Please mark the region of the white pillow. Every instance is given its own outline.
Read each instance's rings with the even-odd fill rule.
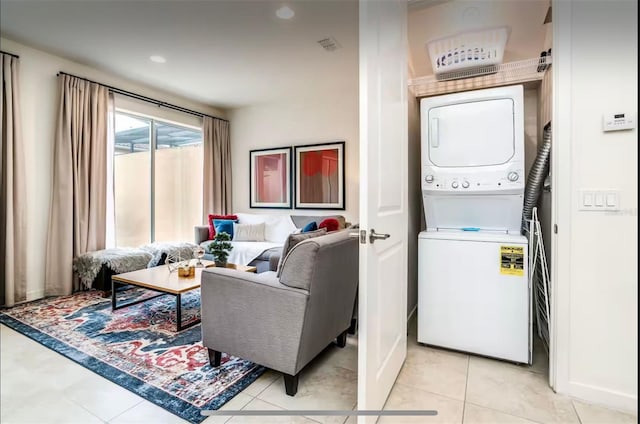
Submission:
[[[263,214],[241,213],[236,213],[240,224],[254,224],[263,223],[265,224],[264,237],[266,241],[275,243],[284,244],[288,236],[297,229],[289,214]]]
[[[265,223],[253,224],[238,224],[234,223],[234,234],[233,241],[248,241],[265,242]]]
[[[240,213],[239,213],[234,214],[238,217],[238,222],[241,224],[256,224],[265,222],[265,218],[269,216],[268,215],[262,214]]]
[[[270,242],[284,244],[290,234],[296,230],[297,228],[291,219],[289,215],[269,215],[265,222],[265,239]]]

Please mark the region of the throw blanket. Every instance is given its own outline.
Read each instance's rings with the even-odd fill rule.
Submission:
[[[182,260],[192,259],[194,257],[193,250],[198,246],[194,244],[186,242],[156,242],[142,246],[141,248],[154,256],[147,266],[150,267],[157,265],[163,252],[175,258],[179,258]]]
[[[282,247],[282,243],[264,242],[252,242],[232,241],[233,248],[230,253],[227,261],[230,263],[242,265],[247,265],[262,254],[265,251],[275,247]]]
[[[88,289],[90,289],[93,281],[98,274],[104,264],[116,273],[121,273],[133,271],[145,268],[154,255],[144,250],[133,248],[113,248],[83,254],[74,259],[73,268],[78,275],[82,284]]]
[[[85,253],[74,259],[73,268],[78,275],[82,284],[88,289],[90,289],[95,278],[98,274],[104,264],[116,274],[134,271],[157,265],[160,258],[163,253],[184,259],[189,259],[193,258],[193,250],[196,246],[195,244],[183,242],[156,242],[137,248],[114,248]]]

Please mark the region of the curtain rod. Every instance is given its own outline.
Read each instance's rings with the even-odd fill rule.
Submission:
[[[145,96],[95,81],[60,71],[57,75],[66,75],[83,80],[88,82],[97,84],[106,88],[110,91],[119,94],[139,100],[155,104],[161,107],[164,107],[200,117],[205,117],[205,116],[228,122],[228,120],[200,112],[189,109],[169,103],[158,100]]]
[[[19,59],[19,55],[11,53],[1,50],[0,49],[0,53],[8,55],[13,57],[17,59]]]

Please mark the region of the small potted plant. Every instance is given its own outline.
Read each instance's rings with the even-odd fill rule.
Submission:
[[[213,241],[209,244],[208,248],[208,252],[213,256],[215,263],[216,267],[226,267],[229,253],[233,248],[232,244],[230,243],[231,237],[228,233],[224,232],[218,232],[215,236]]]

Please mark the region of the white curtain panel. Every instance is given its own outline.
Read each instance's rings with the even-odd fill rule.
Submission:
[[[107,192],[106,205],[106,240],[105,242],[106,248],[116,248],[115,215],[114,167],[115,139],[115,101],[113,93],[109,92],[108,106],[107,131],[107,156],[106,154],[107,165],[106,194]]]
[[[229,122],[224,120],[205,116],[203,120],[203,149],[204,153],[203,170],[203,223],[208,223],[208,214],[227,214],[232,213],[231,154],[229,127]]]
[[[73,276],[72,262],[74,258],[86,252],[104,249],[106,241],[107,189],[107,153],[108,89],[103,86],[61,73],[59,77],[60,92],[57,127],[54,140],[53,185],[46,254],[45,295],[66,295],[80,288],[79,280]]]
[[[0,132],[1,136],[0,159],[0,306],[12,306],[16,303],[26,300],[26,237],[25,165],[21,126],[19,84],[19,59],[8,54],[0,53],[0,67],[2,86],[0,90]]]

